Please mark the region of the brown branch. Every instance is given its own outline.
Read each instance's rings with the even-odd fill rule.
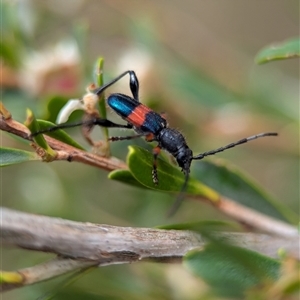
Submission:
[[[99,266],[120,263],[128,263],[145,261],[164,262],[180,262],[183,256],[190,250],[203,247],[207,241],[198,233],[189,231],[167,230],[144,228],[121,227],[99,224],[83,223],[56,218],[36,215],[20,212],[5,208],[1,208],[1,245],[11,245],[26,249],[55,253],[61,257],[40,265],[18,271],[24,278],[22,284],[11,286],[2,286],[5,290],[24,285],[34,283],[75,270],[95,265]],[[275,258],[279,249],[285,250],[287,254],[298,259],[300,258],[299,245],[299,237],[280,237],[251,233],[217,233],[217,237],[223,238],[236,245]]]
[[[70,160],[83,163],[110,171],[118,169],[127,169],[127,165],[122,161],[114,157],[104,157],[87,152],[74,147],[64,143],[60,141],[45,135],[44,137],[51,148],[57,151],[57,155],[55,160],[65,160],[70,161]],[[24,125],[10,118],[6,119],[0,117],[0,130],[2,130],[13,134],[32,142],[32,138],[30,136],[30,132],[28,128]]]
[[[242,205],[234,201],[223,196],[220,196],[219,201],[212,203],[212,201],[206,201],[228,216],[246,226],[263,232],[280,235],[281,236],[297,236],[298,232],[297,228],[278,220],[274,219]],[[83,151],[47,136],[45,138],[48,143],[57,153],[55,160],[70,160],[86,164],[110,171],[118,169],[127,169],[127,165],[122,161],[114,157],[106,158]],[[3,115],[0,119],[0,129],[6,131],[23,138],[32,141],[30,137],[30,133],[27,127],[22,124],[15,121],[11,117],[5,118]],[[197,200],[203,200],[203,198],[197,197],[192,197]]]
[[[222,196],[221,201],[215,204],[215,208],[216,207],[225,214],[235,220],[245,225],[263,232],[271,234],[275,234],[279,236],[288,237],[299,237],[299,232],[297,228],[286,223],[273,218],[254,210],[244,206],[232,200]]]

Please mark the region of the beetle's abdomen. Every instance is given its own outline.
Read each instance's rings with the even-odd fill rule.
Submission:
[[[166,126],[166,120],[158,114],[146,106],[127,96],[122,94],[113,94],[107,98],[107,102],[110,107],[119,115],[129,123],[133,125],[138,132],[151,133],[155,134],[157,133]]]

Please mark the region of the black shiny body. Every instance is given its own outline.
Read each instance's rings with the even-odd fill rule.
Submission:
[[[178,164],[182,170],[185,174],[189,172],[190,166],[192,160],[193,152],[188,146],[183,135],[178,131],[174,129],[170,128],[163,128],[157,135],[158,146],[163,149],[169,152],[173,156],[174,156]]]

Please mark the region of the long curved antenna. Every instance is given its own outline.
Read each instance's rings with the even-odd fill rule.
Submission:
[[[123,124],[117,124],[106,119],[97,118],[93,118],[93,119],[81,121],[73,123],[67,123],[59,124],[55,126],[46,128],[39,131],[31,134],[31,138],[40,134],[48,133],[61,129],[70,128],[82,125],[98,125],[103,127],[112,128],[123,128],[132,129],[132,125],[130,124],[121,125]]]
[[[200,160],[207,156],[213,155],[217,153],[221,152],[234,147],[238,145],[240,145],[259,138],[269,136],[276,136],[279,134],[274,132],[270,132],[268,133],[262,133],[245,138],[242,139],[238,141],[219,148],[214,150],[206,151],[208,152],[201,153],[191,158],[194,160]]]
[[[167,214],[167,217],[170,217],[174,215],[179,208],[183,201],[185,196],[184,192],[186,191],[188,182],[189,180],[189,173],[188,170],[185,174],[185,180],[180,192],[177,197],[175,201],[171,207]]]

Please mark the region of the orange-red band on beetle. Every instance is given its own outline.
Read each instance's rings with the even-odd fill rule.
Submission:
[[[128,122],[137,127],[138,127],[142,126],[146,118],[146,114],[152,111],[151,110],[151,109],[141,104],[137,106],[127,117]]]

